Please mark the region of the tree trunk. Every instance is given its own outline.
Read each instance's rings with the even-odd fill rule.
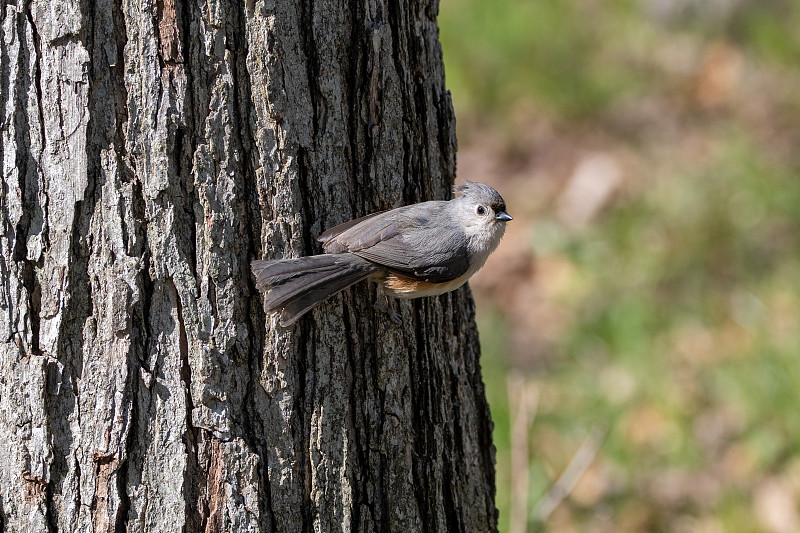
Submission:
[[[0,531],[277,531],[495,531],[492,427],[482,385],[473,303],[468,290],[401,304],[402,327],[372,308],[376,289],[364,283],[334,298],[286,331],[264,313],[248,267],[251,259],[320,253],[315,236],[326,228],[372,211],[447,196],[454,177],[455,128],[450,94],[444,89],[436,3],[249,0],[243,3],[223,0],[187,5],[170,0],[79,1],[3,0],[0,50],[2,187],[0,191]]]

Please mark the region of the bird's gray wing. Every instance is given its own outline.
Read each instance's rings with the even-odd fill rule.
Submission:
[[[361,217],[357,218],[336,226],[327,230],[320,235],[317,240],[322,243],[325,248],[334,244],[327,244],[339,235],[345,232],[351,228],[368,220],[377,217],[382,214],[387,212],[385,209],[384,211],[380,211]],[[339,253],[331,251],[330,253]]]
[[[405,208],[400,208],[373,214],[342,224],[324,232],[318,239],[322,242],[325,253],[335,253],[354,252],[373,245],[382,240],[389,238],[401,230],[401,226],[407,222],[407,217],[402,216]]]
[[[469,269],[469,262],[464,239],[455,238],[454,231],[442,226],[441,221],[447,219],[438,215],[446,212],[446,202],[426,202],[376,214],[349,222],[327,231],[321,235],[326,253],[338,253],[349,252],[410,278],[432,282],[445,282],[460,277]]]
[[[451,281],[465,274],[469,268],[468,252],[463,242],[459,244],[459,240],[448,238],[440,231],[429,231],[421,232],[417,230],[413,237],[406,234],[400,234],[377,243],[373,246],[354,252],[358,256],[385,267],[392,271],[412,279],[436,283]]]

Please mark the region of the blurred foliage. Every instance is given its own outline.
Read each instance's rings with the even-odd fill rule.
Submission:
[[[576,11],[580,4],[574,2],[510,0],[503,2],[487,2],[480,0],[464,0],[442,5],[441,38],[447,51],[447,69],[448,83],[459,99],[466,99],[465,104],[489,112],[508,112],[508,105],[528,96],[561,112],[573,114],[590,113],[605,106],[618,92],[631,87],[635,82],[622,64],[610,69],[596,61],[602,50],[603,29],[598,25],[589,22]]]
[[[505,115],[527,99],[553,113],[571,119],[597,115],[613,104],[644,92],[657,89],[665,81],[654,75],[651,52],[666,39],[674,39],[688,33],[699,37],[724,39],[746,48],[759,58],[794,67],[800,60],[800,10],[796,0],[609,0],[603,1],[581,0],[443,0],[440,6],[440,36],[444,47],[448,86],[452,91],[458,108]]]
[[[459,121],[459,176],[493,182],[505,196],[514,220],[497,254],[472,284],[478,299],[484,373],[495,426],[501,531],[509,531],[512,477],[523,475],[529,479],[528,512],[549,492],[595,424],[608,429],[598,455],[572,491],[542,525],[529,518],[529,531],[627,531],[790,532],[800,530],[800,150],[800,3],[790,0],[607,0],[443,0],[439,19],[447,76]],[[600,206],[580,223],[563,214],[568,190],[580,185],[575,168],[591,153],[601,153],[620,168]],[[514,400],[507,395],[507,373],[522,371],[539,390],[539,403],[529,434],[529,463],[526,473],[510,469]]]

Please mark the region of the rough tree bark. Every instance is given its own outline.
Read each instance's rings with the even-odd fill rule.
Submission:
[[[334,298],[292,329],[282,330],[264,314],[247,265],[254,258],[319,253],[315,237],[323,229],[371,211],[449,195],[455,168],[454,118],[449,93],[445,91],[434,1],[221,0],[186,4],[169,0],[1,0],[0,101],[2,108],[0,217],[0,531],[364,531],[495,531],[492,427],[482,385],[472,299],[467,290],[401,305],[402,327],[372,309],[375,288],[361,285]]]

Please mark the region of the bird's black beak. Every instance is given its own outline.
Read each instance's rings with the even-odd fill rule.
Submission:
[[[500,221],[506,222],[507,221],[513,220],[513,219],[509,214],[504,211],[501,211],[495,215],[495,220]]]

